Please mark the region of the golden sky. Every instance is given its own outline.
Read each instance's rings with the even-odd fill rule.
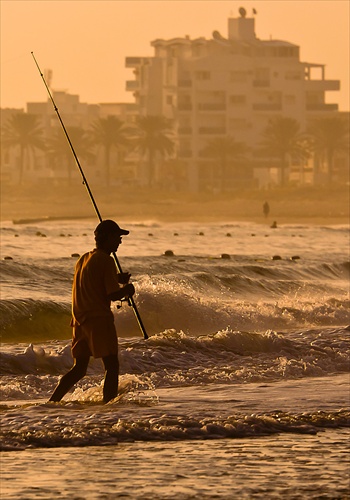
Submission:
[[[249,1],[192,0],[1,0],[1,107],[25,107],[26,102],[45,101],[47,97],[45,89],[31,55],[32,50],[42,70],[48,68],[53,70],[52,88],[80,95],[81,102],[95,103],[104,102],[133,102],[132,93],[125,92],[125,81],[133,79],[132,70],[124,67],[126,56],[152,56],[154,51],[149,42],[157,38],[166,39],[188,35],[192,38],[202,37],[211,38],[213,30],[217,30],[226,38],[228,17],[238,17],[238,10],[242,5],[247,11],[247,16],[251,18],[252,8],[257,10],[255,25],[256,36],[261,39],[281,39],[301,46],[301,61],[326,64],[326,79],[341,81],[341,91],[327,93],[326,102],[339,104],[340,111],[349,111],[349,0],[259,0]]]

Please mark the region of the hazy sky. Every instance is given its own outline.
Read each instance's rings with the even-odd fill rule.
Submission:
[[[301,61],[326,64],[326,79],[341,80],[341,92],[328,92],[327,102],[338,103],[342,111],[349,110],[349,0],[258,0],[250,1],[192,0],[87,0],[1,0],[1,107],[24,107],[27,102],[47,100],[46,91],[31,55],[32,50],[42,70],[48,68],[53,70],[52,88],[80,95],[81,102],[95,103],[104,102],[133,102],[132,93],[125,91],[125,81],[133,79],[132,69],[125,69],[125,56],[151,56],[153,52],[150,42],[158,37],[166,39],[188,35],[192,38],[200,37],[211,38],[213,30],[217,30],[226,38],[228,17],[238,17],[238,8],[244,6],[250,18],[253,6],[257,11],[255,29],[257,37],[261,39],[282,39],[301,46]]]

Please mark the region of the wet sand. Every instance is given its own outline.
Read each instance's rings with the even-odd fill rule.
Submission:
[[[1,498],[11,500],[59,498],[63,500],[78,499],[103,499],[122,498],[143,500],[160,499],[188,500],[201,498],[240,499],[337,499],[346,500],[350,498],[348,468],[348,445],[350,434],[348,429],[326,430],[314,436],[306,435],[280,435],[250,439],[219,440],[192,442],[161,442],[121,444],[117,446],[82,448],[41,449],[2,453],[2,485]]]
[[[94,199],[103,218],[115,218],[120,221],[141,221],[152,220],[166,222],[185,221],[202,222],[228,221],[249,221],[270,225],[274,220],[279,224],[319,224],[324,225],[347,224],[349,220],[350,205],[349,200],[349,190],[345,187],[327,191],[323,189],[252,191],[237,193],[226,193],[221,195],[181,193],[171,192],[112,188],[108,189],[99,188],[94,190]],[[96,218],[95,211],[85,188],[80,183],[73,186],[45,186],[3,187],[1,201],[1,220],[13,220],[17,221],[47,217],[52,218]],[[269,217],[264,217],[262,207],[266,199],[270,205]]]
[[[143,500],[163,499],[192,500],[200,498],[209,499],[259,499],[263,500],[286,499],[290,500],[319,499],[346,500],[350,499],[348,447],[350,436],[350,428],[320,429],[315,433],[303,431],[242,438],[226,439],[122,442],[117,445],[105,446],[28,449],[20,451],[2,451],[1,497],[8,500],[57,499],[96,500],[120,498]],[[236,410],[248,415],[257,411],[268,411],[276,405],[284,410],[309,411],[315,408],[327,409],[344,407],[348,400],[348,374],[342,374],[335,377],[316,378],[288,381],[262,386],[258,383],[235,387],[235,396],[240,402]],[[180,410],[167,389],[159,390],[160,406],[136,408],[121,406],[120,419],[127,412],[161,414],[173,414]],[[191,411],[194,396],[191,387],[181,389],[188,397],[181,397],[185,404],[182,410],[186,414],[186,402]],[[205,393],[202,397],[202,404],[208,403]],[[43,411],[39,404],[36,411]]]

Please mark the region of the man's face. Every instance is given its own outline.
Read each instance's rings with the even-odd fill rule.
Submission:
[[[116,252],[119,246],[122,242],[122,237],[120,234],[116,233],[111,233],[108,237],[107,241],[106,242],[106,246],[110,252]]]

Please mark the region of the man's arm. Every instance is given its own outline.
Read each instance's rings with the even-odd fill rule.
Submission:
[[[124,298],[132,297],[134,295],[135,291],[133,284],[129,283],[119,289],[119,290],[108,295],[108,299],[112,301],[116,301],[121,300]]]

